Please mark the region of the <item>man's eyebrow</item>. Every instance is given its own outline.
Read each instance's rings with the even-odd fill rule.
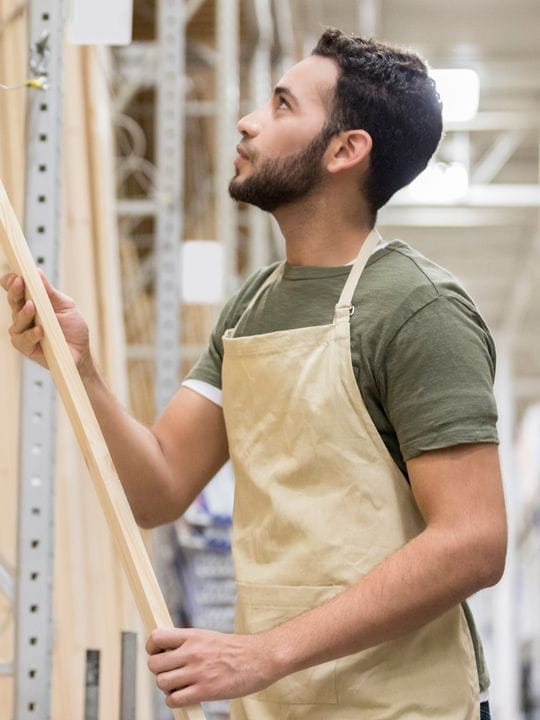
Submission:
[[[292,92],[289,88],[282,86],[276,86],[273,92],[274,96],[281,94],[287,95],[297,106],[299,106],[299,102],[296,96]]]

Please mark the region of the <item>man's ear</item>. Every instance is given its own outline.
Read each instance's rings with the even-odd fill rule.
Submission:
[[[331,151],[330,158],[327,164],[327,170],[332,173],[338,172],[349,169],[356,166],[365,160],[369,154],[372,148],[372,139],[368,132],[364,130],[349,130],[341,133],[331,140],[329,151]]]

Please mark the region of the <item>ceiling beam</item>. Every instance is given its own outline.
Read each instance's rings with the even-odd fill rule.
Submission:
[[[526,208],[488,208],[445,206],[433,207],[419,205],[393,204],[388,204],[379,211],[378,225],[390,227],[434,227],[473,228],[510,227],[532,225],[535,219],[535,213]]]
[[[444,130],[452,132],[457,131],[486,131],[520,129],[540,129],[540,120],[538,112],[528,111],[479,111],[472,120],[464,121],[446,121],[444,125]]]
[[[527,184],[516,183],[508,184],[488,184],[470,185],[467,194],[455,201],[428,201],[424,199],[418,199],[412,196],[408,187],[397,192],[390,201],[388,205],[397,206],[474,207],[494,207],[498,208],[515,207],[523,207],[540,208],[540,185],[535,183]]]
[[[513,129],[502,133],[496,137],[495,141],[478,162],[473,169],[471,175],[471,182],[473,186],[482,184],[491,183],[507,163],[528,134],[526,130],[522,129]]]

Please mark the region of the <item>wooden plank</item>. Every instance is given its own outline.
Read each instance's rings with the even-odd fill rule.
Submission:
[[[122,285],[125,296],[125,322],[128,344],[141,344],[154,345],[155,323],[155,314],[152,303],[144,286],[141,269],[136,250],[132,242],[127,239],[122,239],[120,247],[122,274]],[[141,360],[131,360],[128,365],[129,370],[130,408],[133,415],[141,422],[146,425],[152,424],[155,416],[154,377],[154,356],[151,361]]]
[[[44,329],[43,352],[73,427],[108,524],[116,543],[140,614],[147,632],[157,627],[174,627],[159,587],[139,531],[137,527],[96,418],[71,354],[36,268],[19,223],[10,203],[3,185],[0,180],[0,219],[5,231],[0,234],[1,244],[12,270],[24,278],[28,297],[32,299],[36,308],[36,321]],[[204,714],[199,704],[174,710],[172,715],[179,720],[204,720]]]
[[[6,183],[12,195],[14,208],[19,212],[23,205],[24,177],[25,170],[23,149],[25,140],[24,136],[26,95],[25,90],[2,90],[0,97],[0,125],[2,136],[0,140],[0,165],[5,173]],[[0,4],[0,22],[2,26],[2,33],[0,37],[0,82],[10,85],[18,85],[26,81],[26,33],[24,8],[14,0],[3,0]]]
[[[2,412],[0,418],[0,476],[2,485],[0,507],[0,546],[3,558],[9,566],[16,568],[17,527],[19,404],[19,385],[20,359],[10,345],[7,329],[12,324],[10,308],[5,301],[0,306],[0,376],[4,381],[2,385]],[[30,91],[20,90],[0,91],[0,176],[4,179],[17,212],[22,216],[24,195],[25,153],[25,118],[26,96]],[[0,0],[0,83],[16,84],[26,79],[27,53],[26,11],[19,0]],[[11,662],[13,658],[14,636],[13,604],[0,593],[0,658]],[[0,716],[11,718],[13,713],[13,675],[0,675]],[[0,258],[0,275],[8,270],[3,258]]]

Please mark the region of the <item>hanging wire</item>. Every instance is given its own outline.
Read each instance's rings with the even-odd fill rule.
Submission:
[[[0,83],[0,90],[15,90],[25,88],[29,88],[33,89],[44,90],[48,89],[48,84],[46,75],[40,77],[30,78],[23,82],[18,84],[12,85],[8,85]]]
[[[157,193],[156,180],[156,166],[144,157],[147,142],[144,132],[139,124],[132,118],[124,114],[118,114],[115,118],[117,129],[121,131],[117,134],[119,148],[125,154],[117,159],[118,165],[117,171],[119,184],[123,183],[129,176],[133,177],[141,189],[149,195]]]

